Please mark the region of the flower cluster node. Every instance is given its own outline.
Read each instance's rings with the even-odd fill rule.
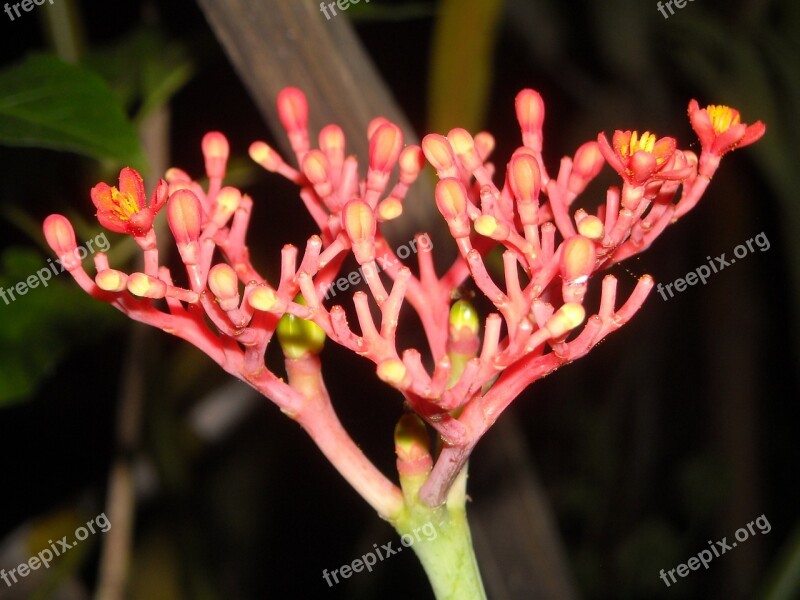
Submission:
[[[700,139],[700,154],[678,149],[675,138],[617,130],[609,141],[603,132],[560,161],[558,173],[549,174],[542,156],[545,109],[541,94],[526,88],[514,100],[523,140],[498,178],[489,158],[496,144],[491,134],[456,128],[445,135],[428,134],[419,146],[406,144],[400,127],[380,116],[369,123],[366,177],[359,179],[357,158],[345,155],[345,132],[331,124],[320,130],[318,149],[310,146],[307,99],[298,88],[286,88],[277,96],[278,113],[294,153],[292,164],[261,140],[250,144],[249,154],[257,164],[299,185],[300,198],[319,229],[302,252],[291,244],[282,248],[278,280],[269,282],[252,265],[246,241],[254,200],[234,187],[223,185],[230,144],[220,132],[206,133],[201,143],[208,180],[207,190],[180,168],[169,169],[147,202],[141,176],[129,167],[121,170],[118,188],[100,182],[90,192],[100,224],[112,231],[132,235],[144,254],[144,270],[128,274],[109,266],[106,254],[96,253],[94,280],[73,257],[76,244],[73,228],[64,216],[52,215],[43,223],[46,240],[82,287],[130,316],[190,341],[230,372],[272,399],[287,414],[300,419],[312,388],[322,398],[318,355],[326,337],[374,363],[378,378],[400,391],[417,417],[406,418],[398,430],[398,463],[403,469],[428,473],[431,459],[419,428],[424,421],[447,443],[419,494],[430,505],[440,503],[471,449],[513,399],[532,382],[579,357],[633,317],[654,285],[649,275],[641,278],[627,300],[618,305],[616,278],[605,276],[596,313],[583,303],[594,273],[645,250],[665,229],[696,205],[725,153],[758,140],[765,132],[764,124],[744,125],[737,110],[714,104],[702,110],[694,99],[689,104],[690,121]],[[382,223],[400,217],[407,192],[428,160],[438,174],[434,199],[459,252],[454,263],[440,275],[436,273],[428,234],[417,234],[398,257],[381,234]],[[186,271],[186,288],[175,283],[170,269],[161,264],[153,219],[166,204],[170,231]],[[621,178],[621,185],[610,187],[597,210],[572,209],[575,201],[607,163]],[[417,312],[428,347],[398,349],[397,334],[404,303]],[[365,285],[351,296],[358,327],[352,328],[341,305],[325,306],[330,289],[340,282]],[[471,302],[452,299],[467,279],[494,307],[482,322]],[[287,359],[288,383],[273,373],[265,363],[266,349],[275,334]],[[340,278],[340,270],[350,250],[361,268]],[[485,258],[495,247],[501,250],[502,268],[490,269]],[[412,245],[418,265],[413,270],[400,261],[409,256]]]

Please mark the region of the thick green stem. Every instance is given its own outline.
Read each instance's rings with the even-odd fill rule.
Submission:
[[[393,524],[401,537],[401,543],[412,548],[421,562],[430,582],[437,600],[485,600],[486,596],[474,552],[465,508],[467,468],[463,469],[455,483],[445,504],[434,509],[418,500],[418,492],[424,480],[424,476],[401,477],[401,483],[406,501],[406,508]]]

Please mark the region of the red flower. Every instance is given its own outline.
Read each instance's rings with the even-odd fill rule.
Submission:
[[[616,130],[613,136],[611,146],[603,132],[598,137],[599,149],[606,161],[630,184],[640,186],[650,181],[671,179],[678,180],[686,178],[691,172],[691,168],[664,171],[676,149],[676,139],[669,137],[656,139],[656,135],[646,131],[640,138],[637,131],[624,131]]]
[[[738,110],[722,105],[709,105],[704,109],[700,109],[697,101],[693,99],[689,104],[688,111],[691,123],[700,140],[702,149],[717,156],[721,156],[727,152],[753,143],[764,135],[766,128],[761,121],[748,125],[741,123]]]
[[[119,177],[119,188],[112,187],[102,182],[93,187],[91,191],[91,198],[97,209],[96,215],[101,225],[114,232],[130,234],[139,237],[144,236],[152,227],[153,220],[158,212],[164,205],[167,199],[168,185],[164,180],[160,180],[151,198],[149,206],[144,205],[146,199],[143,181],[138,172],[128,167],[121,169]]]

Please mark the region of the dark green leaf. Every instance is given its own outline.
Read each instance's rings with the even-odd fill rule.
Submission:
[[[99,159],[110,159],[122,164],[143,168],[145,161],[134,127],[127,118],[118,100],[101,78],[85,68],[68,64],[52,56],[38,55],[0,73],[0,143],[12,146],[30,146],[71,151]]]

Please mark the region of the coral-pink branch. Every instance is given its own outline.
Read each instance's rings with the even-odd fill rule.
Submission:
[[[219,132],[206,133],[201,143],[209,184],[206,190],[181,169],[169,169],[147,202],[142,178],[130,168],[121,170],[118,189],[101,182],[90,191],[101,224],[112,231],[133,236],[143,253],[143,271],[127,273],[110,265],[106,254],[96,253],[94,280],[72,256],[77,246],[71,224],[62,215],[50,215],[43,224],[47,241],[83,289],[131,317],[189,341],[232,374],[254,387],[304,427],[337,469],[382,517],[392,520],[404,506],[402,492],[374,467],[340,425],[322,380],[318,355],[324,336],[374,363],[378,377],[401,393],[410,408],[437,432],[444,445],[419,495],[430,506],[440,506],[478,441],[526,386],[581,356],[635,315],[654,284],[646,274],[618,309],[616,278],[606,275],[596,313],[583,304],[594,273],[647,249],[664,230],[698,203],[725,153],[756,141],[766,131],[762,122],[744,126],[734,108],[689,104],[690,121],[701,141],[701,156],[679,149],[674,138],[616,130],[610,140],[602,133],[562,159],[555,179],[546,173],[543,156],[544,103],[537,91],[522,90],[515,102],[523,143],[513,153],[498,186],[490,158],[495,138],[483,131],[473,136],[463,128],[425,136],[420,146],[404,146],[401,128],[381,117],[370,122],[366,176],[359,182],[357,158],[346,155],[344,134],[337,125],[328,125],[318,134],[319,148],[311,148],[306,98],[298,88],[286,88],[278,96],[278,110],[295,156],[293,166],[262,141],[253,142],[248,151],[255,162],[300,186],[299,196],[319,229],[308,240],[300,262],[298,249],[288,244],[281,252],[279,281],[271,283],[252,266],[246,240],[252,212],[261,208],[237,188],[223,186],[229,152],[228,140]],[[436,274],[430,237],[422,232],[413,238],[418,264],[417,272],[403,265],[382,234],[382,225],[401,216],[407,192],[428,160],[440,177],[433,196],[459,254],[442,276]],[[354,331],[341,305],[326,306],[328,294],[350,252],[360,266],[357,276],[366,286],[352,295],[357,324]],[[177,283],[159,255],[153,219],[165,205],[171,234],[187,274]],[[605,201],[593,212],[571,207],[606,163],[621,176],[621,186],[608,188]],[[405,341],[401,308],[406,301],[420,318],[428,349],[398,349],[398,340]],[[469,302],[454,298],[468,277],[497,311],[486,316],[481,337],[480,320]],[[287,383],[264,364],[267,349],[276,332],[286,357]],[[494,273],[485,257],[498,246],[502,251],[502,273]]]

